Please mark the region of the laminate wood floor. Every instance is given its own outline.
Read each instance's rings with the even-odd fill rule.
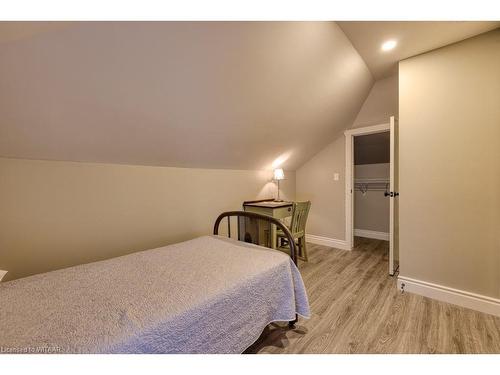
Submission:
[[[300,262],[299,267],[308,293],[312,314],[309,320],[300,318],[295,329],[289,330],[286,325],[274,323],[266,327],[260,338],[244,353],[500,353],[500,318],[416,295],[397,291],[396,278],[388,276],[388,242],[361,238],[356,238],[355,248],[352,252],[309,244],[309,263]]]

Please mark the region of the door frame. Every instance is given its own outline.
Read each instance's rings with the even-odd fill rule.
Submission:
[[[347,130],[344,132],[345,138],[345,206],[345,237],[348,250],[352,250],[354,241],[354,201],[353,197],[354,181],[354,137],[357,136],[373,134],[385,132],[390,132],[390,122],[381,124]]]

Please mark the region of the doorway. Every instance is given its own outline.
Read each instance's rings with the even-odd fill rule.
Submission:
[[[398,165],[397,120],[392,116],[388,123],[361,128],[352,129],[345,132],[346,166],[346,208],[346,241],[349,249],[353,248],[355,235],[368,236],[389,241],[389,259],[388,272],[392,277],[398,269],[399,250],[398,245]],[[365,209],[371,207],[379,212],[371,212],[364,217],[356,217],[356,212],[360,215],[360,209]],[[372,152],[360,152],[355,148],[361,146],[371,144]],[[384,209],[388,217],[381,217]],[[384,151],[384,144],[388,149]],[[375,217],[379,216],[378,223]],[[356,208],[356,200],[359,200]]]

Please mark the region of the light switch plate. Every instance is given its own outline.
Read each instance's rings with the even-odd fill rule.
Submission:
[[[0,270],[0,281],[2,280],[5,275],[5,273],[6,275],[8,271]]]
[[[334,179],[335,181],[339,181],[339,173],[334,173]]]

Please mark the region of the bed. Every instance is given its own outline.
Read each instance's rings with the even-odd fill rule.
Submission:
[[[220,221],[227,217],[230,236],[230,216],[237,216],[241,227],[242,219],[250,223],[256,220],[267,220],[270,225],[280,225],[268,219],[240,211],[223,214],[217,219],[213,235],[200,237],[188,241],[107,260],[77,266],[28,277],[0,284],[0,347],[3,353],[241,353],[257,339],[267,324],[276,321],[295,321],[297,314],[307,318],[310,314],[306,292],[299,272],[296,266],[295,249],[289,256],[279,251],[218,235]]]

